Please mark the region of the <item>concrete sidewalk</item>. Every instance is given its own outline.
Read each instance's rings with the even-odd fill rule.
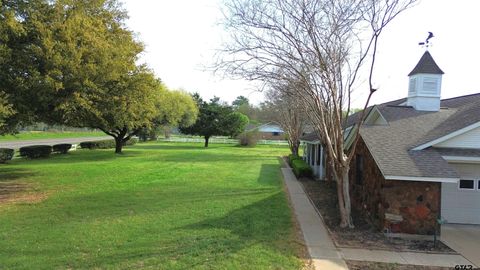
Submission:
[[[452,269],[457,265],[471,265],[473,264],[460,255],[450,254],[435,254],[416,252],[402,252],[379,250],[356,249],[352,248],[341,248],[340,250],[343,258],[346,260],[369,261],[376,262],[392,263],[412,265],[432,266],[443,267],[451,267]]]
[[[297,180],[290,168],[282,168],[283,176],[294,211],[298,222],[302,231],[308,251],[311,257],[314,266],[316,270],[344,270],[348,268],[340,253],[336,248],[329,235],[321,219],[305,193],[301,185]]]
[[[343,248],[337,249],[330,237],[320,216],[305,193],[302,186],[297,180],[290,168],[282,168],[283,176],[294,212],[303,234],[307,248],[312,260],[314,266],[316,270],[327,269],[337,270],[338,269],[348,269],[345,260],[365,261],[417,265],[427,266],[450,267],[454,268],[457,265],[473,265],[461,255],[449,254],[436,254],[416,252],[403,252],[349,248]]]

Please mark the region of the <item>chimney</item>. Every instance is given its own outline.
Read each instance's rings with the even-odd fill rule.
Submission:
[[[442,76],[444,73],[438,66],[433,59],[430,53],[427,50],[423,55],[418,63],[412,71],[408,74],[409,78],[409,85],[407,105],[411,106],[420,111],[440,111],[441,88]]]

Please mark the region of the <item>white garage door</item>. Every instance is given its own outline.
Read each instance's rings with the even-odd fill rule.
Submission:
[[[447,183],[442,183],[441,206],[441,210],[442,218],[447,220],[448,223],[476,224],[480,224],[480,164],[450,164],[459,172],[461,180],[459,184]]]

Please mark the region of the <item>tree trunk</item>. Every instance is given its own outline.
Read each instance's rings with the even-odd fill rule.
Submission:
[[[211,137],[208,136],[203,137],[205,138],[205,142],[204,147],[207,148],[209,143],[209,138]]]
[[[300,143],[298,141],[296,142],[292,142],[292,144],[291,151],[293,155],[298,156],[299,156],[299,147]]]
[[[337,191],[338,201],[340,216],[340,228],[354,228],[353,221],[351,215],[351,203],[349,191],[349,166],[346,167],[342,167],[337,170],[339,171],[334,171],[334,176],[336,180],[337,184]]]
[[[164,130],[164,135],[166,139],[169,139],[171,135],[171,131],[170,127],[166,127],[165,125]]]
[[[120,154],[122,153],[123,143],[124,143],[122,138],[118,137],[115,137],[115,152],[116,154]]]

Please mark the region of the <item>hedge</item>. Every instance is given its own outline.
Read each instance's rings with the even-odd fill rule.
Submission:
[[[71,149],[72,145],[73,144],[55,144],[57,145],[53,145],[53,152],[57,153],[66,154]]]
[[[313,174],[312,168],[303,160],[299,158],[298,159],[294,159],[291,161],[291,165],[294,173],[297,177],[311,177]]]
[[[0,163],[5,163],[13,158],[14,154],[14,149],[6,148],[0,148]]]
[[[108,140],[103,140],[95,141],[81,142],[80,145],[82,149],[104,149],[115,148],[115,141],[112,139]]]
[[[116,144],[115,145],[115,140],[111,139],[107,140],[91,141],[85,142],[81,142],[79,146],[83,149],[108,149],[115,148]],[[133,145],[137,143],[139,139],[134,138],[130,138],[127,142],[124,143],[124,145]]]
[[[36,145],[32,146],[27,146],[19,148],[20,156],[29,158],[33,159],[38,158],[48,157],[52,152],[52,146],[46,145]]]
[[[303,159],[302,158],[296,155],[292,154],[291,153],[288,157],[289,164],[292,165],[292,161],[295,160],[301,159],[299,160]]]

